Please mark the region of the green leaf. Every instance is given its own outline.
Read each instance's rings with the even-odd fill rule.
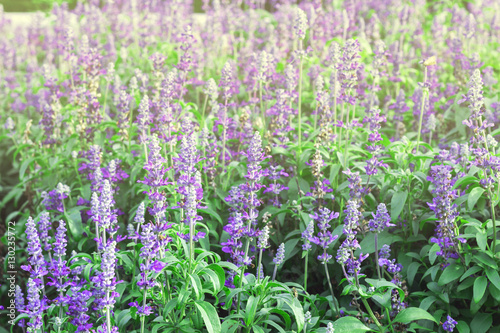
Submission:
[[[219,214],[211,208],[210,207],[206,207],[202,209],[198,209],[199,212],[205,213],[213,217],[222,225],[222,220]]]
[[[477,333],[484,333],[488,332],[492,324],[492,319],[491,314],[481,313],[477,313],[473,320],[471,321],[470,326],[472,332]]]
[[[285,242],[285,256],[284,263],[288,258],[289,260],[293,251],[296,249],[296,246],[300,239],[298,238],[294,238],[296,239],[291,239]]]
[[[486,271],[486,276],[487,276],[489,281],[498,289],[500,290],[500,277],[498,271],[491,268],[487,268]]]
[[[438,283],[438,285],[442,286],[447,284],[459,278],[464,273],[464,269],[461,265],[453,264],[445,268],[440,277]]]
[[[394,193],[391,199],[391,219],[392,221],[396,221],[402,211],[407,199],[408,193],[407,191],[401,191]]]
[[[482,195],[484,193],[485,189],[481,187],[474,187],[469,194],[467,201],[468,210],[471,211],[472,211],[478,200]]]
[[[64,214],[66,219],[68,223],[68,227],[74,239],[74,240],[78,242],[81,238],[82,236],[83,230],[80,211],[78,210],[70,210],[69,212],[65,212]]]
[[[410,285],[412,285],[416,274],[417,274],[419,267],[420,269],[421,264],[417,262],[412,262],[408,267],[407,276],[409,284]]]
[[[226,319],[222,324],[222,332],[233,333],[237,330],[239,326],[239,322],[236,321],[231,319]]]
[[[189,274],[189,275],[191,282],[193,288],[197,299],[201,299],[203,295],[202,291],[202,287],[201,282],[198,276],[193,274]]]
[[[300,333],[304,327],[305,321],[303,309],[300,303],[297,298],[293,298],[292,302],[286,301],[285,301],[290,307],[295,317],[295,321],[297,325],[297,332]]]
[[[440,249],[439,245],[437,244],[433,244],[429,251],[428,255],[429,259],[429,262],[433,265],[437,257],[437,253]]]
[[[439,322],[428,312],[422,309],[414,307],[410,307],[410,308],[405,309],[400,312],[393,321],[395,323],[400,323],[407,324],[413,321],[420,320],[429,320],[439,324]]]
[[[487,246],[487,235],[486,233],[481,231],[476,233],[476,240],[479,247],[482,251],[485,251]]]
[[[461,279],[460,277],[460,282],[461,282],[468,277],[482,270],[482,268],[478,266],[474,266],[470,268],[462,275]]]
[[[206,267],[212,270],[216,273],[219,280],[219,283],[221,287],[223,287],[225,283],[225,274],[224,270],[220,265],[216,264],[211,264]]]
[[[476,177],[472,176],[465,176],[457,180],[452,188],[453,190],[461,185],[467,185],[471,183],[478,183],[479,181]]]
[[[245,317],[244,321],[247,327],[251,326],[253,324],[254,320],[257,310],[258,305],[260,300],[260,296],[256,297],[252,296],[250,296],[247,301],[247,304],[245,310]]]
[[[286,333],[286,331],[278,325],[278,324],[271,320],[266,320],[262,322],[270,325],[274,327],[278,332],[282,333]]]
[[[198,301],[194,303],[197,309],[200,313],[202,317],[208,332],[213,333],[218,333],[222,332],[220,321],[219,317],[216,310],[213,305],[205,301]]]
[[[335,333],[363,333],[371,330],[366,326],[359,320],[357,318],[351,317],[342,317],[332,323],[335,330]]]
[[[291,325],[291,320],[289,314],[282,310],[277,308],[274,308],[268,311],[271,313],[275,313],[281,315],[281,316],[285,322],[286,328],[289,329]]]
[[[466,322],[462,321],[458,321],[456,327],[459,333],[470,333],[470,330]]]
[[[480,303],[478,302],[482,299],[486,289],[487,284],[487,280],[485,276],[481,276],[477,278],[476,278],[474,282],[473,291],[473,299],[475,303]]]

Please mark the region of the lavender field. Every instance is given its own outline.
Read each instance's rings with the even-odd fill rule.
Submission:
[[[303,333],[419,332],[500,333],[500,246],[498,221],[500,194],[500,153],[496,153],[500,119],[500,4],[497,0],[455,1],[392,0],[301,1],[283,0],[203,0],[203,14],[194,14],[192,0],[82,0],[73,8],[58,0],[50,13],[37,13],[28,24],[15,24],[0,10],[0,305],[0,332],[60,333],[65,332],[208,332]]]

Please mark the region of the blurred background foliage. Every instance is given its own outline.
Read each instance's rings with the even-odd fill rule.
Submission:
[[[32,12],[40,10],[43,11],[48,11],[52,8],[53,4],[60,4],[66,1],[69,5],[70,10],[75,7],[78,0],[0,0],[0,4],[2,4],[5,12]],[[202,13],[202,0],[194,0],[194,9],[195,13]],[[101,0],[102,3],[105,0]]]

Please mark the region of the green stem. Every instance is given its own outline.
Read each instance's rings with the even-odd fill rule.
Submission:
[[[108,306],[106,309],[106,323],[108,332],[111,332],[111,318],[110,309]],[[109,299],[109,293],[108,291],[106,298]]]
[[[305,262],[304,279],[304,290],[307,294],[307,288],[308,270],[308,255],[309,251],[306,251]]]
[[[261,267],[262,253],[262,249],[260,249],[259,254],[259,256],[257,268],[257,280],[258,284],[260,282],[261,272]]]
[[[205,95],[205,98],[202,111],[202,124],[204,128],[205,122],[205,115],[208,98],[208,94],[206,97]]]
[[[192,267],[194,259],[194,242],[193,238],[195,230],[194,221],[189,221],[189,266],[189,272],[192,273]]]
[[[259,89],[260,105],[262,121],[262,127],[261,136],[264,137],[266,127],[266,123],[265,112],[263,105],[262,92],[262,81],[259,81]]]
[[[275,265],[272,278],[272,281],[275,281],[275,279],[277,271],[278,265]]]
[[[497,241],[496,232],[497,234],[496,227],[497,229],[495,214],[495,209],[493,200],[492,193],[490,188],[488,188],[488,194],[490,201],[491,214],[492,218],[493,226],[493,232],[492,249],[491,247],[494,257],[496,253],[496,239]]]
[[[106,112],[107,97],[109,88],[109,83],[107,83],[104,97],[104,101],[103,105],[102,114],[103,119],[105,118]]]
[[[299,84],[298,91],[298,134],[299,148],[299,152],[300,154],[302,149],[301,142],[301,100],[302,80],[303,62],[302,57],[300,57],[299,72],[299,79],[298,86]],[[302,43],[302,41],[299,41],[299,45],[300,45],[299,49],[301,49]]]
[[[417,142],[416,151],[417,153],[419,148],[420,142],[421,132],[422,126],[424,109],[426,96],[427,94],[427,88],[422,88],[422,98],[420,110],[419,124],[417,138]],[[425,65],[424,70],[424,85],[425,85],[427,78],[427,68]]]
[[[145,315],[142,315],[141,318],[141,333],[144,333],[145,323]],[[143,309],[144,309],[146,305],[147,293],[146,295],[147,291],[145,287],[143,295]],[[108,332],[112,332],[109,330],[110,328],[108,327]]]
[[[378,233],[375,233],[374,237],[375,253],[375,258],[376,262],[375,263],[377,270],[378,279],[381,280],[381,275],[380,268],[378,262],[379,264],[378,247]]]
[[[340,311],[339,309],[337,300],[334,295],[333,289],[330,278],[328,268],[326,263],[322,264],[324,265],[326,275],[328,283],[332,298],[332,302],[334,303],[336,313],[340,318]],[[326,249],[325,250],[326,252]]]
[[[380,323],[376,317],[373,313],[370,306],[366,300],[362,297],[360,297],[364,305],[370,316],[372,320],[376,325],[380,331],[382,333],[384,333],[384,330]],[[358,286],[359,288],[359,285]]]
[[[334,101],[333,105],[334,119],[334,124],[337,122],[337,94],[336,90],[337,78],[337,74],[335,69],[334,82],[333,88],[334,90]],[[334,125],[334,134],[336,138],[337,135],[337,127],[338,126]]]

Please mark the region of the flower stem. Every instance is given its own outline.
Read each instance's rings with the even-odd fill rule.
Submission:
[[[380,267],[378,263],[379,263],[378,248],[378,233],[375,233],[374,237],[375,253],[375,258],[376,262],[375,263],[377,270],[378,279],[381,280],[381,276]]]
[[[418,132],[417,141],[416,152],[418,152],[420,141],[423,118],[423,115],[425,103],[426,96],[427,92],[427,88],[423,87],[425,88],[422,88],[422,98],[420,110],[420,114]],[[427,78],[427,66],[425,66],[424,69],[424,85],[425,85]]]
[[[304,290],[307,294],[307,288],[308,270],[308,255],[309,251],[306,252],[305,261],[304,279]]]
[[[379,329],[381,333],[383,333],[385,332],[383,328],[380,323],[376,317],[373,313],[370,306],[366,300],[362,297],[360,297],[363,303],[371,318],[378,328]]]
[[[259,254],[259,256],[257,268],[257,280],[258,284],[260,282],[261,274],[261,267],[262,253],[262,249],[260,249]]]
[[[263,105],[262,92],[262,81],[259,81],[259,89],[260,105],[262,121],[262,127],[261,136],[264,137],[266,127],[266,123],[265,112]]]
[[[145,323],[145,315],[143,312],[143,315],[141,317],[141,333],[144,333]],[[143,297],[143,311],[145,310],[147,295],[147,291],[145,287]],[[109,332],[111,332],[110,330]],[[109,331],[109,328],[108,329]]]
[[[339,309],[337,300],[334,295],[333,289],[330,278],[327,265],[325,261],[324,266],[326,275],[328,283],[332,298],[332,302],[334,303],[336,313],[340,318],[340,311]]]
[[[209,95],[205,96],[205,98],[202,111],[202,122],[204,128],[205,122],[205,115],[208,98],[208,96]]]
[[[302,81],[303,61],[301,56],[300,59],[299,69],[298,96],[298,133],[299,149],[299,153],[300,153],[302,149],[301,142],[301,99]],[[302,41],[299,41],[300,49],[302,48]]]
[[[276,276],[278,265],[275,265],[272,278],[272,281],[274,281]]]

